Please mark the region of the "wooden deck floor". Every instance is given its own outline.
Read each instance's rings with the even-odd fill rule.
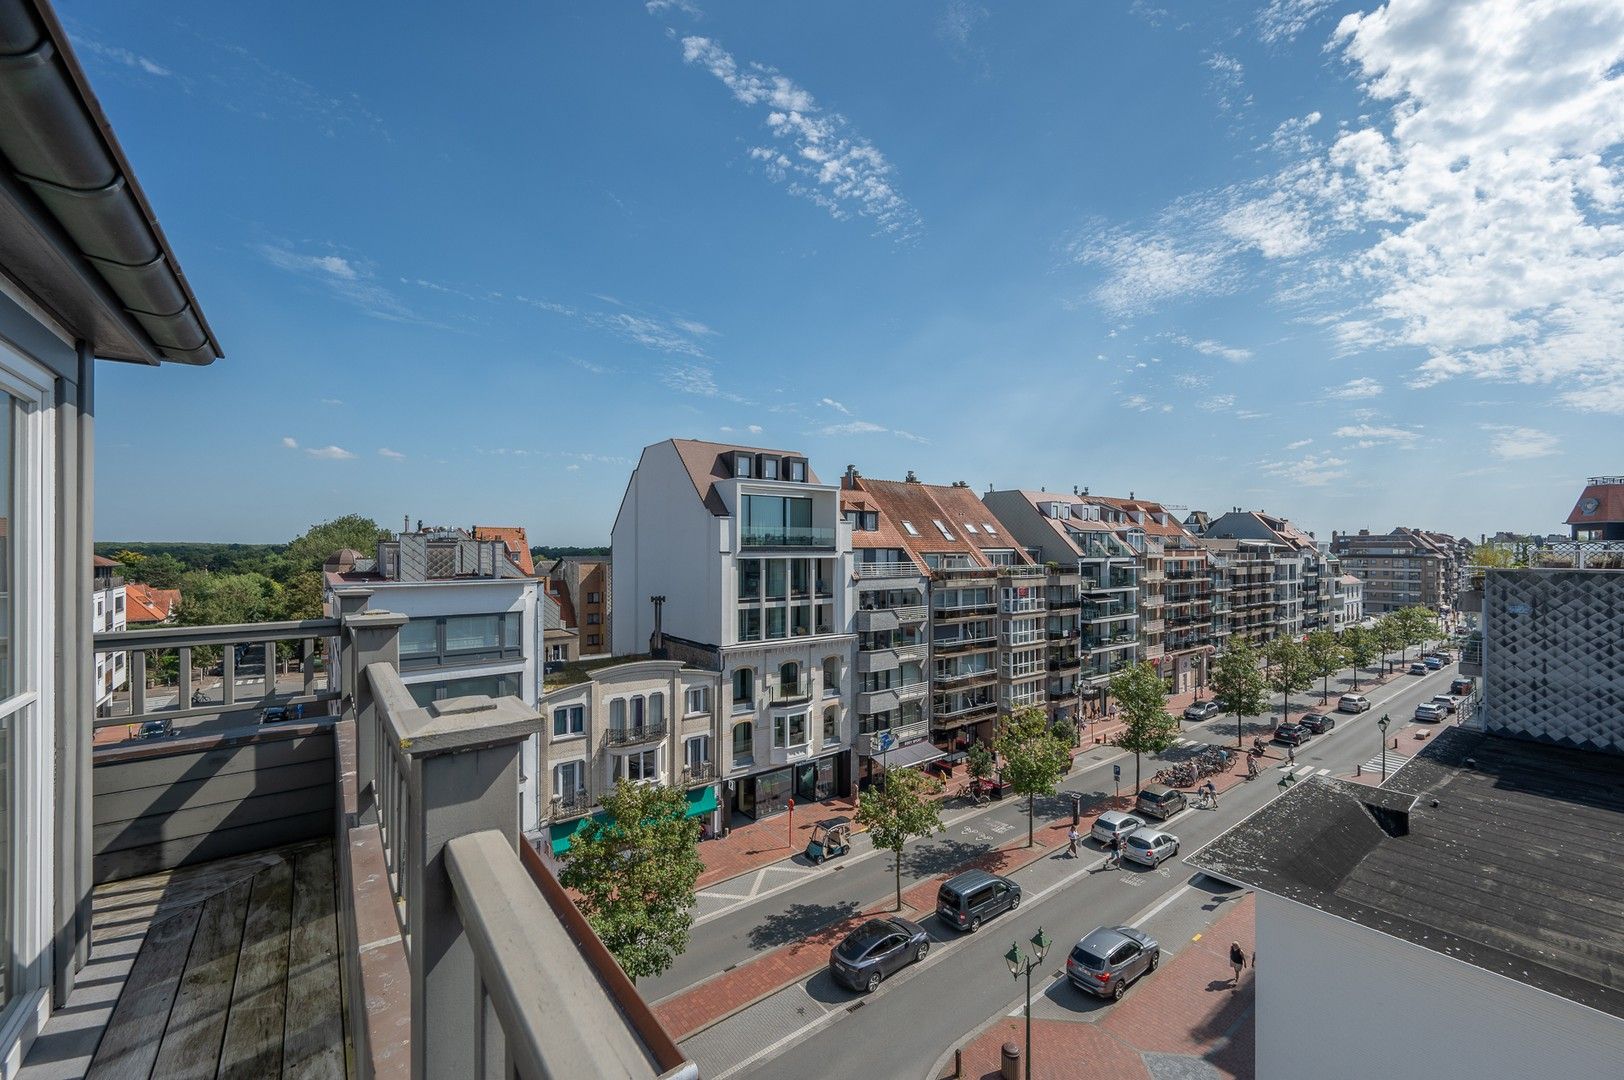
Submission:
[[[76,1011],[73,999],[59,1015],[69,1027],[54,1033],[55,1017],[31,1049],[23,1075],[31,1080],[73,1076],[138,1080],[283,1077],[301,1080],[343,1080],[346,1073],[346,1041],[342,1015],[331,843],[316,841],[107,885],[95,891],[92,963],[79,980],[89,999]]]

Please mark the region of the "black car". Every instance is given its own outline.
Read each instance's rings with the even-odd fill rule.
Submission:
[[[868,920],[851,933],[830,953],[830,973],[836,983],[857,991],[874,992],[883,980],[910,964],[924,959],[931,945],[924,929],[916,923],[894,916]]]
[[[1185,720],[1196,722],[1204,721],[1220,715],[1221,709],[1219,704],[1214,700],[1194,702],[1182,712]]]
[[[1333,729],[1336,723],[1335,716],[1328,714],[1308,714],[1300,718],[1299,722],[1313,734],[1322,734]]]
[[[1293,746],[1298,746],[1307,741],[1311,734],[1310,729],[1302,723],[1295,721],[1287,721],[1277,726],[1273,736],[1274,741]]]
[[[286,706],[270,706],[263,709],[260,714],[260,722],[264,724],[283,722],[294,719],[294,712]]]

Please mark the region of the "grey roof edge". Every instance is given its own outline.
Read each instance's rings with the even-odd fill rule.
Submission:
[[[104,284],[121,308],[122,319],[133,340],[152,346],[149,355],[112,355],[108,358],[153,363],[160,359],[201,367],[224,355],[118,139],[73,50],[68,34],[47,0],[0,0],[0,91],[14,104],[12,148],[35,146],[35,167],[30,170],[11,160],[20,188],[31,193],[31,210],[58,224],[88,273]],[[98,241],[102,250],[89,250]]]

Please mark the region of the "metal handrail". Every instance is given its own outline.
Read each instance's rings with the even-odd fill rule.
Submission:
[[[668,731],[668,722],[662,719],[646,721],[641,725],[609,726],[605,733],[605,742],[611,746],[623,746],[654,741],[664,738]]]

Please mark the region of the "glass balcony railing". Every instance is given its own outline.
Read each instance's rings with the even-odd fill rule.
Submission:
[[[822,548],[833,547],[835,543],[835,529],[807,526],[776,526],[746,525],[741,527],[741,546],[745,548],[810,547]]]

